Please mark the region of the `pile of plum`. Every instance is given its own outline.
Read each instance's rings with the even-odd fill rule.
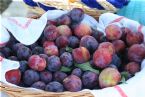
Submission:
[[[41,36],[37,41],[37,42],[31,45],[27,46],[20,43],[12,36],[10,40],[6,46],[0,49],[0,54],[1,56],[11,60],[19,61],[20,65],[20,68],[16,70],[11,70],[6,73],[6,80],[11,83],[15,84],[22,87],[31,87],[48,91],[54,92],[58,92],[69,91],[74,92],[79,91],[83,89],[98,89],[102,88],[109,87],[119,84],[134,76],[134,74],[140,70],[142,60],[145,58],[145,48],[144,37],[141,32],[134,32],[130,29],[125,27],[120,27],[115,23],[108,25],[105,29],[106,36],[101,32],[97,30],[93,29],[87,24],[81,22],[84,17],[84,13],[82,9],[76,8],[72,10],[67,14],[63,15],[55,20],[49,20]]]

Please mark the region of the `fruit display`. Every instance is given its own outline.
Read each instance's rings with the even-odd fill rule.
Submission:
[[[23,87],[31,87],[47,91],[54,92],[59,92],[68,91],[75,92],[80,91],[83,89],[99,89],[114,86],[122,83],[124,78],[126,80],[134,76],[136,72],[139,72],[141,68],[141,63],[143,59],[145,59],[145,45],[143,38],[143,34],[139,32],[133,32],[132,29],[127,28],[118,26],[116,23],[109,24],[105,29],[105,33],[92,28],[87,24],[81,22],[84,17],[84,11],[78,8],[73,8],[70,12],[59,17],[52,23],[49,19],[46,26],[41,36],[36,42],[31,45],[27,46],[20,43],[14,38],[11,38],[8,44],[4,47],[0,49],[0,56],[15,61],[19,61],[20,65],[19,69],[11,70],[5,73],[5,77],[7,81],[13,84]]]

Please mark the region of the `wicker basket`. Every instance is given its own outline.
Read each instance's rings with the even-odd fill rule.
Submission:
[[[35,2],[36,4],[36,6],[31,6],[28,4],[27,4],[28,6],[27,6],[30,11],[38,14],[41,15],[47,11],[44,7],[43,9],[42,6],[48,7],[52,7],[51,9],[55,8],[65,10],[70,10],[74,8],[81,8],[85,11],[84,12],[92,16],[97,19],[98,19],[99,16],[103,13],[107,12],[111,12],[115,13],[119,8],[116,7],[112,4],[105,0],[97,0],[96,2],[104,8],[102,9],[92,8],[81,2],[79,1],[81,0],[59,0],[61,1],[57,0],[58,1],[52,0],[46,0],[42,2]],[[61,2],[64,1],[66,2]]]
[[[19,88],[17,87],[12,86],[4,84],[5,83],[0,82],[0,91],[7,93],[10,97],[93,97],[93,95],[89,92],[84,91],[78,92],[62,92],[58,93],[52,92],[48,92],[40,90],[36,91],[33,91],[29,89],[20,87]]]

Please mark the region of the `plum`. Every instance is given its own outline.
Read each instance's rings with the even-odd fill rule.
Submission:
[[[101,88],[104,88],[113,86],[117,85],[120,81],[121,79],[121,75],[117,69],[108,67],[109,68],[105,68],[104,71],[103,69],[99,76],[99,84]]]
[[[121,66],[121,62],[122,63],[120,58],[119,58],[117,54],[114,54],[112,58],[112,60],[111,64],[115,65],[117,68]]]
[[[122,35],[121,40],[126,41],[126,37],[127,33],[130,33],[131,31],[132,30],[126,27],[122,27],[121,29],[122,31]]]
[[[115,53],[115,49],[114,45],[110,42],[102,42],[104,43],[100,43],[98,49],[106,49],[113,55]]]
[[[122,36],[122,31],[120,27],[118,25],[114,24],[109,24],[111,25],[108,25],[105,29],[106,36],[108,40],[117,40],[121,38]]]
[[[46,39],[50,41],[54,41],[59,35],[58,30],[57,32],[57,27],[53,25],[51,25],[47,26],[44,30],[44,35]]]
[[[57,24],[60,25],[70,25],[71,23],[71,18],[66,14],[63,15],[58,18],[57,19]]]
[[[69,15],[73,23],[78,23],[83,20],[84,16],[84,11],[81,9],[79,8],[76,8],[72,9],[69,13]]]
[[[82,73],[83,73],[81,69],[80,68],[77,68],[73,69],[73,70],[71,74],[73,75],[77,75],[75,76],[81,77]]]
[[[63,84],[66,89],[67,90],[72,92],[76,92],[81,90],[82,88],[82,83],[80,78],[74,75],[71,75],[67,77],[63,80]]]
[[[97,41],[94,37],[87,35],[83,37],[82,37],[80,42],[80,46],[84,47],[88,49],[90,53],[92,53],[96,50],[98,46],[98,42]]]
[[[67,46],[68,46],[69,42],[68,37],[66,36],[59,36],[56,40],[56,44],[59,48],[63,48]]]
[[[75,62],[79,63],[83,63],[88,61],[90,58],[90,54],[88,50],[84,47],[78,47],[80,48],[73,49],[72,53],[73,59],[74,57]]]
[[[60,59],[62,63],[62,65],[65,65],[63,66],[69,67],[73,65],[73,59],[71,53],[65,52],[60,56]]]
[[[93,56],[93,62],[96,67],[103,68],[107,68],[105,67],[109,66],[110,62],[111,64],[112,59],[112,55],[109,51],[108,49],[99,49],[97,50],[96,50]]]
[[[20,66],[19,69],[23,74],[28,68],[28,62],[24,60],[19,62]]]
[[[57,32],[58,30],[59,35],[67,36],[68,37],[72,35],[71,28],[70,30],[69,26],[65,25],[61,25],[57,27]]]
[[[54,73],[54,79],[59,82],[63,82],[63,81],[67,76],[67,74],[63,72],[59,71],[58,71]]]
[[[46,91],[53,92],[63,92],[64,90],[64,88],[62,84],[56,81],[52,81],[54,82],[50,82],[49,85],[48,83],[45,89]]]
[[[28,63],[29,67],[34,70],[39,71],[43,71],[45,69],[46,65],[46,61],[43,57],[42,59],[39,55],[33,55],[29,58]]]
[[[62,65],[59,57],[58,57],[54,55],[52,56],[50,56],[47,60],[47,69],[52,72],[55,72],[60,70],[61,69],[61,65]]]
[[[139,64],[135,62],[131,62],[129,63],[125,66],[125,70],[129,72],[130,74],[134,75],[135,73],[140,71],[140,64]]]
[[[0,52],[7,58],[12,55],[12,50],[11,49],[7,47],[2,47],[4,48],[0,49]]]
[[[52,81],[52,73],[48,71],[44,71],[40,72],[40,77],[41,81],[46,82],[44,83],[48,83]]]
[[[16,69],[12,69],[14,70],[7,71],[5,75],[6,81],[11,83],[14,84],[18,85],[20,83],[21,79],[21,74],[20,70]]]
[[[13,45],[12,50],[16,52],[19,48],[25,46],[21,43],[17,43]]]
[[[46,60],[48,57],[46,54],[39,54],[40,57]]]
[[[145,46],[142,44],[135,44],[131,46],[128,50],[128,58],[131,62],[132,61],[139,63],[142,62],[142,61],[145,57]]]
[[[79,39],[75,36],[70,36],[69,39],[69,45],[68,46],[72,48],[80,47],[79,46]]]
[[[90,26],[84,23],[83,23],[76,25],[76,27],[74,29],[74,33],[77,37],[81,38],[86,35],[91,35],[92,34],[92,30]]]
[[[82,82],[85,87],[85,88],[89,88],[90,89],[95,88],[98,82],[99,75],[95,73],[90,71],[86,71],[82,76]]]
[[[126,36],[126,41],[128,45],[128,46],[132,46],[134,44],[140,44],[144,41],[144,37],[142,33],[138,32],[134,32],[130,31],[132,32],[128,32]]]
[[[32,49],[32,54],[37,54],[35,55],[42,54],[44,53],[44,49],[42,47],[38,46]]]
[[[116,53],[124,51],[124,50],[126,47],[125,43],[123,42],[125,41],[120,40],[116,40],[111,43],[114,45],[114,46]]]
[[[26,60],[30,57],[32,53],[30,49],[28,47],[22,46],[24,47],[19,47],[17,51],[17,57],[21,60]]]
[[[44,82],[40,81],[33,83],[31,87],[38,89],[44,90],[46,86],[46,84]]]
[[[31,50],[34,49],[34,48],[39,46],[37,42],[34,43],[29,46]]]
[[[30,86],[34,83],[38,81],[39,81],[40,77],[39,73],[33,70],[29,69],[25,71],[23,76],[23,80],[26,85]]]
[[[58,47],[55,45],[50,45],[44,48],[44,53],[48,55],[49,56],[55,55],[58,56],[59,54]]]
[[[55,45],[55,43],[51,41],[44,41],[43,46],[44,48],[52,45]]]

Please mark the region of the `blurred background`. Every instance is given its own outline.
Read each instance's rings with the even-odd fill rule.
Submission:
[[[3,17],[16,16],[20,16],[25,17],[27,14],[28,10],[26,6],[23,1],[24,0],[0,0],[0,13]]]
[[[1,16],[5,17],[14,16],[27,17],[25,16],[29,17],[29,14],[31,18],[32,13],[34,16],[34,13],[28,11],[28,6],[26,6],[26,5],[23,1],[23,0],[0,0],[0,11]],[[144,25],[145,25],[145,0],[127,0],[130,1],[128,5],[123,7],[123,8],[118,11],[117,14],[122,15],[120,16],[124,16],[126,17],[137,21]],[[39,2],[37,1],[41,2],[45,0],[35,0],[35,1]],[[28,1],[30,0],[24,0],[26,1],[30,3],[31,1],[32,0]],[[120,1],[121,3],[121,0],[117,0],[115,1]],[[116,0],[112,0],[110,1],[114,1]],[[126,0],[122,0],[124,1]]]

